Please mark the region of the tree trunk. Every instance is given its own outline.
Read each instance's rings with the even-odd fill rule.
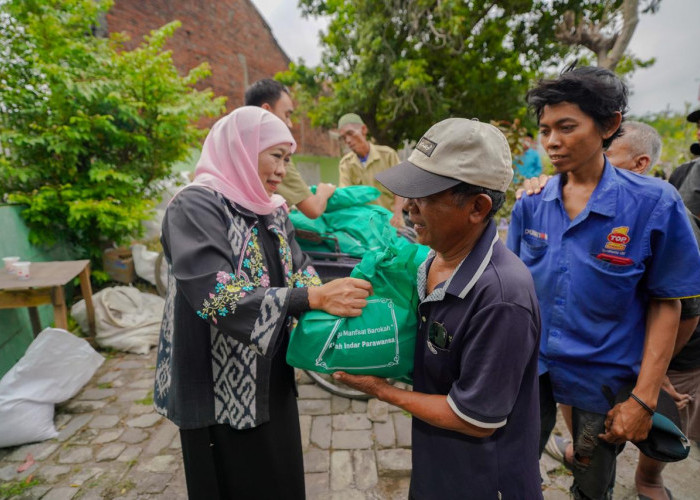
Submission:
[[[614,21],[615,15],[600,21],[596,25],[592,22],[583,20],[576,25],[574,12],[569,11],[565,12],[563,21],[556,27],[556,38],[565,45],[572,46],[584,46],[596,54],[598,66],[614,70],[624,54],[636,29],[639,19],[639,0],[624,0],[619,11],[622,15],[622,26],[620,31],[608,36],[603,33],[603,29]]]

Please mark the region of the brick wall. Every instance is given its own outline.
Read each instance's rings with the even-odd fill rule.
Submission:
[[[248,0],[115,0],[114,5],[105,18],[108,32],[126,32],[132,39],[128,46],[133,47],[141,43],[143,35],[173,20],[179,20],[182,24],[166,47],[173,51],[173,60],[182,74],[205,60],[211,65],[212,75],[197,86],[202,89],[209,87],[218,95],[228,97],[226,105],[229,111],[243,104],[245,90],[250,83],[265,77],[273,77],[275,73],[286,70],[290,61],[273,36],[271,30],[254,5]],[[294,127],[293,133],[300,145],[299,152],[309,154],[338,155],[338,142],[331,139],[325,131],[311,128],[308,120],[304,119]],[[209,126],[216,120],[207,120],[202,124]]]

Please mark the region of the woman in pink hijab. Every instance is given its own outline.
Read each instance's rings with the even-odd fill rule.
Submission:
[[[181,190],[169,204],[162,227],[162,243],[170,274],[158,354],[154,395],[155,409],[179,426],[189,498],[209,499],[256,498],[304,499],[305,494],[301,443],[293,370],[285,361],[291,318],[313,308],[342,316],[358,316],[372,290],[368,281],[347,278],[323,284],[296,243],[283,199],[275,193],[286,172],[286,165],[297,144],[286,125],[274,115],[258,107],[242,107],[217,121],[206,138],[193,183]]]

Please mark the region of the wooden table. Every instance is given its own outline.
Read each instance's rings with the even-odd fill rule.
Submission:
[[[90,271],[89,260],[74,261],[32,262],[30,268],[30,279],[22,280],[0,268],[0,309],[28,307],[32,326],[35,337],[41,330],[41,326],[37,306],[45,304],[52,304],[54,311],[54,323],[57,328],[67,329],[67,308],[65,300],[64,286],[77,276],[80,280],[81,293],[86,302],[86,308],[91,339],[95,337],[95,319],[90,280]]]

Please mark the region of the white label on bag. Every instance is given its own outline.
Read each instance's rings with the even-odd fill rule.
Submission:
[[[336,321],[324,345],[315,362],[316,366],[327,370],[364,369],[374,369],[394,366],[399,363],[399,353],[398,328],[393,301],[385,298],[369,299],[361,316],[353,318],[341,318]],[[369,318],[373,318],[371,326],[367,325]]]

